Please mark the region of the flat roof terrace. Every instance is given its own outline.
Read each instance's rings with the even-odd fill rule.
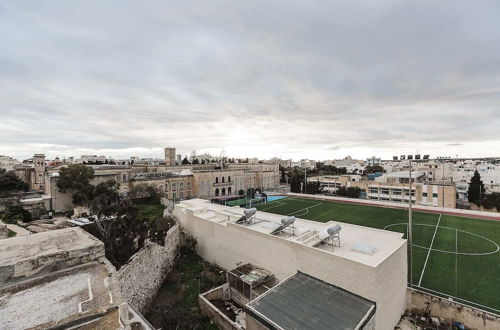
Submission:
[[[27,236],[23,236],[0,240],[0,287],[6,283],[33,276],[43,274],[92,261],[104,256],[104,244],[100,241],[83,230],[79,228],[66,228],[64,229],[54,230]]]
[[[308,329],[312,330],[333,329],[362,329],[366,323],[370,321],[375,312],[375,303],[359,296],[306,274],[298,272],[246,305],[246,311],[253,317],[273,329]]]
[[[334,221],[330,221],[325,223],[297,218],[293,224],[293,228],[288,228],[276,235],[271,234],[282,226],[281,220],[284,216],[258,211],[250,222],[238,224],[240,226],[276,237],[276,238],[290,241],[313,248],[316,248],[343,258],[349,259],[369,266],[376,267],[390,256],[406,243],[402,233],[393,232]],[[205,220],[215,222],[222,225],[234,224],[244,216],[244,209],[239,207],[229,207],[211,203],[203,199],[193,199],[179,203],[176,207],[180,207],[185,212]],[[320,233],[337,224],[341,225],[340,238],[340,247],[325,244],[321,237]]]

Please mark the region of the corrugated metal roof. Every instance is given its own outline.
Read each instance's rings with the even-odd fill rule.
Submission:
[[[274,328],[291,329],[309,329],[313,330],[332,329],[354,329],[365,320],[369,320],[373,316],[375,309],[375,303],[345,290],[303,273],[299,272],[248,304],[247,311],[253,316]]]

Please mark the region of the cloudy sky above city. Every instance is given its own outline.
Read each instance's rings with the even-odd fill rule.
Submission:
[[[175,146],[181,153],[210,152],[216,155],[223,149],[231,156],[331,159],[350,155],[359,159],[374,155],[381,157],[419,152],[439,156],[499,156],[500,149],[500,1],[368,1],[172,1],[0,1],[0,153],[25,159],[37,151],[60,157],[84,154],[101,154],[127,158],[132,155],[162,157],[162,147]]]

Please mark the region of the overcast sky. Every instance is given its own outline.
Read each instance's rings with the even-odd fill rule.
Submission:
[[[135,155],[162,157],[162,147],[174,146],[183,154],[191,151],[219,153],[222,148],[231,156],[331,159],[349,155],[360,158],[376,155],[386,158],[396,154],[427,153],[433,156],[500,156],[500,1],[293,1],[130,1],[5,1],[0,1],[0,153],[22,158],[41,152],[59,157],[92,153],[123,157]]]

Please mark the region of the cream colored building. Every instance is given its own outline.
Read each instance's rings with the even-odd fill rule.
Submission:
[[[233,269],[239,265],[248,263],[258,265],[272,272],[277,279],[281,281],[300,271],[368,299],[376,303],[375,328],[382,330],[393,329],[406,309],[407,259],[406,240],[398,233],[348,224],[333,222],[323,223],[300,219],[295,220],[293,231],[281,231],[277,234],[271,233],[280,228],[282,216],[259,211],[250,223],[237,223],[242,218],[244,209],[237,207],[232,208],[210,203],[200,199],[193,199],[176,204],[174,211],[183,231],[197,240],[197,252],[202,258],[227,270]],[[319,234],[334,224],[339,224],[343,227],[340,232],[340,247],[323,244]]]

